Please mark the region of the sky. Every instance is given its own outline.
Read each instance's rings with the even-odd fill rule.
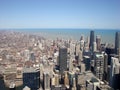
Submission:
[[[0,29],[20,28],[93,28],[112,29],[120,29],[120,0],[0,0]]]

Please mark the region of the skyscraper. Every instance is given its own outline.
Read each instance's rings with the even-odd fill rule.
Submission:
[[[119,90],[120,89],[119,87],[119,83],[120,79],[119,81],[120,68],[120,64],[118,58],[112,57],[111,58],[111,62],[110,75],[110,86],[116,90]]]
[[[101,51],[100,50],[101,44],[101,39],[100,35],[97,35],[96,38],[97,50]]]
[[[44,72],[43,75],[44,88],[44,90],[50,90],[50,76],[48,72]]]
[[[23,85],[24,87],[27,86],[32,90],[36,90],[40,88],[40,70],[37,68],[29,67],[31,68],[24,68],[23,73]]]
[[[120,57],[120,32],[116,32],[115,39],[115,52],[118,56],[119,54],[119,59]]]
[[[64,84],[68,89],[69,87],[69,81],[68,72],[65,72],[64,75]]]
[[[81,65],[81,61],[83,61],[83,55],[81,50],[79,50],[78,59],[78,65],[80,66]]]
[[[94,60],[95,58],[95,73],[96,77],[100,79],[101,81],[103,79],[103,75],[104,71],[103,73],[104,69],[104,55],[103,54],[98,52],[99,53],[95,53],[94,58],[95,56]]]
[[[93,52],[98,51],[96,49],[97,47],[96,42],[93,42],[92,51],[95,51]]]
[[[108,80],[108,57],[107,53],[104,53],[104,80]]]
[[[65,70],[66,72],[67,70],[67,48],[64,46],[63,46],[59,48],[59,64],[60,74],[63,74]]]
[[[71,60],[73,60],[75,56],[73,55],[72,55],[68,57],[69,59],[69,71],[72,71],[73,69],[73,61]]]
[[[90,42],[89,46],[92,51],[93,45],[94,40],[95,42],[94,37],[94,31],[91,31],[90,34]]]

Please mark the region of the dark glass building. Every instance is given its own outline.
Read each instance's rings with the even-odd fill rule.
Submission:
[[[120,32],[116,32],[115,39],[115,52],[118,56],[119,55],[120,58]]]
[[[27,86],[32,90],[38,90],[40,87],[40,70],[36,68],[30,67],[32,68],[24,68],[23,73],[23,85],[24,87]]]
[[[65,70],[66,72],[67,70],[67,48],[63,46],[64,47],[60,47],[59,50],[59,66],[60,74],[63,74]]]
[[[89,46],[92,51],[93,45],[94,40],[95,42],[94,37],[94,31],[91,31],[90,34],[90,42]]]

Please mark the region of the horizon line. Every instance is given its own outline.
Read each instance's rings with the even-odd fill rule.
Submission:
[[[25,30],[29,29],[29,30],[34,29],[38,30],[36,29],[83,29],[86,30],[84,29],[89,30],[101,30],[99,29],[106,30],[120,30],[118,27],[118,29],[116,28],[0,28],[0,30],[20,30],[25,29]]]

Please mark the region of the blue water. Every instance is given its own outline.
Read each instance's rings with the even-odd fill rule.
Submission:
[[[88,35],[89,38],[91,29],[13,29],[13,30],[21,32],[30,33],[40,35],[46,38],[48,38],[55,39],[56,37],[66,39],[72,38],[76,40],[79,40],[81,35],[84,35],[85,39]],[[106,43],[114,44],[115,38],[115,33],[116,31],[120,31],[120,30],[114,29],[92,29],[95,31],[95,35],[101,35],[102,41],[103,43],[108,42]]]

